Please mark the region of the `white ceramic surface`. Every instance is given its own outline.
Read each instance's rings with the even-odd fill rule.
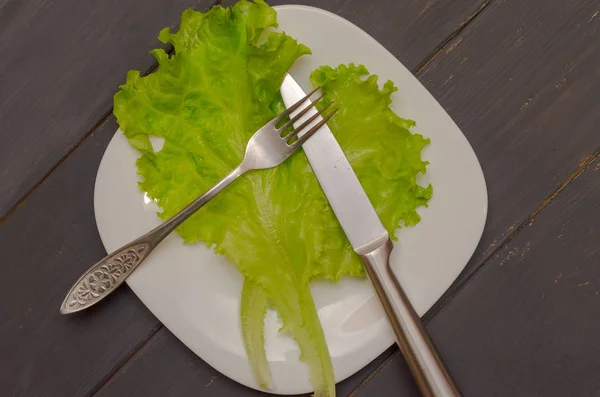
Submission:
[[[281,29],[311,48],[314,55],[302,57],[290,72],[305,90],[309,88],[308,73],[319,66],[353,62],[365,64],[371,72],[380,75],[380,84],[390,78],[400,89],[394,94],[392,107],[400,116],[418,121],[414,131],[431,138],[432,143],[424,150],[423,157],[431,162],[421,184],[433,183],[435,193],[428,207],[421,210],[422,220],[418,226],[399,230],[392,258],[393,267],[418,313],[423,314],[434,304],[460,273],[472,254],[482,234],[487,212],[487,194],[483,174],[475,154],[463,134],[439,104],[399,61],[371,37],[344,19],[322,10],[303,6],[276,6]],[[202,245],[184,245],[177,235],[172,235],[163,242],[150,257],[128,280],[130,287],[151,311],[184,343],[204,360],[223,374],[249,387],[257,388],[247,362],[240,330],[239,301],[242,279],[234,265]],[[358,371],[393,343],[393,335],[366,280],[346,279],[336,285],[322,282],[314,283],[312,290],[333,362],[336,380],[340,381]],[[109,252],[146,232],[159,223],[156,206],[138,190],[135,163],[137,155],[119,130],[108,146],[98,172],[95,189],[95,215],[102,241]],[[269,311],[266,322],[266,349],[277,393],[292,394],[311,391],[307,368],[299,359],[297,344],[287,336],[278,334],[278,317]]]

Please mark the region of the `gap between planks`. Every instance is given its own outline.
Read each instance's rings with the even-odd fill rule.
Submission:
[[[32,196],[39,187],[66,161],[68,157],[84,143],[88,137],[98,130],[101,125],[109,118],[112,113],[113,108],[111,107],[101,118],[79,142],[76,142],[74,146],[68,150],[64,156],[44,175],[42,179],[35,184],[33,188],[22,197],[7,213],[4,217],[0,219],[0,227],[25,203],[28,198]]]
[[[440,301],[429,311],[425,314],[424,319],[426,321],[433,317],[460,289],[484,267],[486,262],[492,258],[512,241],[516,238],[519,233],[528,225],[535,221],[537,217],[557,196],[591,164],[600,157],[600,148],[597,148],[595,152],[584,159],[579,165],[563,182],[556,190],[552,193],[522,222],[514,229],[512,233],[506,236],[486,255],[481,259],[472,274],[454,288],[452,293],[444,299]]]
[[[117,364],[112,371],[109,372],[104,380],[100,381],[91,391],[89,395],[92,396],[96,395],[125,365],[134,357],[135,357],[140,350],[163,328],[163,324],[159,322],[149,335],[136,346],[122,362]]]
[[[462,21],[456,29],[450,33],[442,43],[437,47],[421,62],[414,68],[413,73],[418,77],[426,68],[442,51],[446,50],[448,53],[455,48],[458,43],[450,44],[455,38],[461,34],[464,29],[480,15],[483,11],[493,0],[486,0],[474,11]]]

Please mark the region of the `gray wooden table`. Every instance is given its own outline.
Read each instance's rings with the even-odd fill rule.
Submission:
[[[428,329],[466,396],[600,396],[600,28],[600,0],[305,0],[297,2],[324,8],[345,17],[379,40],[421,80],[460,126],[480,159],[489,188],[490,213],[481,243],[462,275],[425,317]],[[61,317],[57,308],[74,277],[105,254],[96,229],[92,201],[94,181],[100,159],[117,126],[112,113],[112,97],[128,69],[152,70],[153,62],[147,51],[157,46],[156,34],[163,26],[175,26],[182,11],[189,6],[205,11],[213,2],[209,0],[0,0],[0,396],[261,396],[221,375],[181,344],[125,286],[95,309],[77,316]],[[403,359],[394,346],[338,387],[339,396],[418,396]]]

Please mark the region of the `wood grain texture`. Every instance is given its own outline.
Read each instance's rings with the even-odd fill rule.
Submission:
[[[429,323],[428,327],[450,367],[465,396],[514,397],[600,396],[600,342],[597,331],[600,298],[600,156],[583,172],[510,242],[494,255],[478,273],[437,314]],[[401,360],[392,361],[375,378],[360,389],[354,396],[398,396],[401,389],[403,396],[419,396],[416,392],[401,388],[405,378],[398,375],[406,371]]]
[[[2,286],[0,293],[0,396],[83,396],[90,393],[161,325],[128,288],[122,288],[95,309],[67,317],[58,313],[65,292],[84,270],[105,254],[96,229],[92,204],[96,171],[105,148],[116,129],[116,121],[112,116],[72,154],[37,190],[0,228],[0,261]]]
[[[488,184],[490,210],[483,238],[474,256],[452,288],[427,316],[435,318],[435,313],[452,294],[523,225],[560,190],[581,167],[591,160],[600,147],[600,134],[598,128],[600,121],[600,42],[597,31],[600,27],[600,4],[593,0],[566,3],[559,0],[511,1],[494,1],[419,74],[419,78],[448,111],[469,139],[480,159]],[[395,389],[411,382],[406,371],[398,373],[402,358],[397,352],[387,365],[372,378],[370,390]],[[447,317],[448,327],[456,326],[457,321]],[[449,358],[460,363],[460,355]],[[485,286],[480,289],[483,298]],[[469,285],[480,280],[470,280]]]
[[[205,10],[213,0],[157,0],[144,2],[137,0],[106,0],[101,2],[88,0],[27,0],[23,1],[9,0],[0,3],[0,113],[0,220],[6,217],[7,213],[112,109],[112,98],[117,86],[123,82],[127,71],[134,68],[144,71],[150,69],[155,62],[147,52],[160,44],[156,38],[160,28],[176,25],[182,10],[193,5]]]
[[[598,127],[600,120],[600,31],[600,3],[596,0],[585,0],[569,3],[559,0],[536,0],[524,2],[516,0],[499,0],[494,2],[419,73],[419,78],[459,125],[477,154],[487,179],[489,198],[489,215],[481,245],[459,281],[463,281],[521,225],[586,159],[600,148],[600,135]]]
[[[0,383],[3,394],[18,396],[79,396],[93,393],[118,369],[117,375],[106,384],[113,393],[172,389],[173,395],[196,395],[215,375],[213,370],[190,352],[166,330],[150,314],[125,286],[105,303],[78,317],[63,317],[58,314],[58,307],[70,283],[87,267],[104,254],[95,226],[92,201],[93,185],[99,161],[110,138],[117,128],[111,116],[60,164],[0,226],[0,267],[7,281],[0,294]],[[35,185],[110,109],[112,95],[129,68],[148,69],[153,64],[146,51],[157,44],[155,37],[160,27],[174,24],[185,3],[136,2],[106,2],[102,4],[63,2],[0,1],[0,51],[13,53],[14,57],[0,59],[0,119],[8,128],[1,129],[0,167],[0,216]],[[430,2],[406,1],[401,10],[395,2],[381,0],[363,12],[361,3],[354,1],[305,1],[344,15],[378,38],[395,37],[383,44],[408,43],[393,50],[413,70],[479,6],[472,0]],[[391,348],[361,373],[340,385],[340,395],[346,395],[394,352]],[[210,387],[225,395],[242,395],[250,390],[218,375]],[[138,377],[122,376],[124,372],[135,373],[142,368],[148,370]],[[145,355],[157,357],[154,361],[144,360]],[[427,26],[433,19],[439,19],[440,23]],[[45,68],[36,68],[42,61]],[[37,241],[35,249],[28,246]]]

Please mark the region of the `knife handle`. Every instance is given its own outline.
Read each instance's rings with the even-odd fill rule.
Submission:
[[[390,268],[389,259],[393,246],[389,236],[384,243],[367,253],[359,253],[365,265],[367,273],[381,302],[385,312],[395,334],[397,342],[423,396],[428,397],[460,397],[461,393],[441,359],[423,324]]]

